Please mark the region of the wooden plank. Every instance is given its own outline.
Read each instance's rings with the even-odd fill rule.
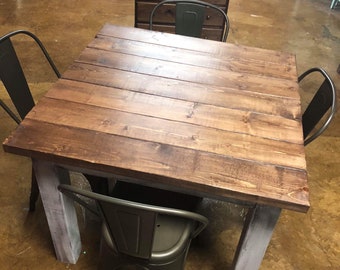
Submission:
[[[115,88],[114,89],[97,85],[89,85],[84,83],[61,80],[46,95],[46,97],[85,104],[137,114],[150,116],[174,121],[188,123],[213,128],[247,134],[260,137],[302,144],[301,131],[301,124],[299,120],[264,114],[241,109],[224,107],[191,101],[187,101],[180,99],[168,98],[142,93],[138,93]],[[243,96],[240,96],[239,103],[244,103]],[[262,105],[272,105],[269,101]],[[283,102],[283,106],[287,103]],[[261,103],[256,106],[261,106]],[[166,105],[171,105],[171,108]]]
[[[291,86],[281,87],[282,91],[276,95],[270,94],[274,86],[269,84],[261,86],[260,88],[255,85],[250,85],[246,86],[238,81],[228,81],[228,85],[222,86],[206,85],[194,82],[180,81],[171,78],[157,77],[152,75],[135,73],[128,71],[113,69],[92,65],[78,63],[73,65],[63,74],[63,78],[68,79],[72,79],[93,84],[95,88],[100,87],[94,85],[99,85],[142,93],[188,101],[196,103],[204,104],[238,110],[248,112],[263,114],[275,115],[290,119],[301,119],[300,99],[290,97],[290,93],[295,94]],[[72,87],[80,88],[75,83]],[[118,90],[110,94],[119,93]],[[126,95],[134,95],[127,92]],[[62,84],[66,83],[65,80]]]
[[[90,106],[78,103],[72,102],[53,100],[45,98],[40,101],[40,107],[34,108],[32,112],[27,118],[35,117],[34,120],[53,123],[53,124],[91,130],[99,132],[121,136],[179,147],[218,154],[238,159],[242,159],[269,164],[274,164],[278,166],[284,166],[302,169],[306,167],[304,156],[304,149],[302,144],[294,144],[283,141],[268,139],[254,136],[248,134],[249,127],[244,127],[242,136],[239,130],[234,130],[225,125],[225,129],[231,129],[231,131],[207,127],[174,121],[181,117],[176,117],[171,121],[163,119],[157,118],[158,106],[153,106],[143,107],[141,111],[144,111],[145,116],[133,113],[127,113],[105,108],[98,108],[98,106]],[[204,114],[195,117],[200,118],[196,122],[214,122],[215,114],[212,119]],[[178,107],[177,105],[167,107],[163,101],[163,107],[167,108],[168,114]],[[114,106],[115,100],[109,99],[108,102]],[[154,104],[152,97],[151,98],[150,104]],[[276,127],[280,127],[279,123],[276,123]],[[129,103],[125,105],[137,105]],[[237,126],[237,120],[233,125]]]
[[[299,98],[297,90],[298,86],[297,82],[286,80],[282,80],[271,77],[263,77],[250,74],[246,74],[230,71],[213,69],[177,63],[131,55],[129,55],[87,48],[83,52],[79,57],[78,62],[100,66],[128,71],[135,73],[150,75],[183,81],[191,82],[222,87],[225,86],[233,88],[244,89],[258,93],[264,93],[281,96],[287,96],[287,89],[294,98]]]
[[[146,47],[144,42],[100,36],[88,45],[88,47],[107,51],[114,51],[118,53],[128,54],[167,61],[214,69],[220,70],[231,71],[241,73],[253,74],[259,76],[263,76],[274,77],[284,79],[292,79],[296,78],[296,72],[281,63],[276,63],[250,58],[236,58],[230,54],[224,55],[219,55],[214,57],[210,54],[178,48],[176,49],[162,45],[152,44]]]
[[[137,40],[149,44],[155,44],[177,48],[187,49],[193,51],[198,51],[210,54],[222,56],[230,55],[236,58],[245,58],[256,59],[269,62],[280,63],[284,66],[286,66],[295,71],[296,71],[296,65],[295,56],[290,53],[276,51],[259,48],[244,46],[230,43],[226,43],[208,40],[191,38],[179,35],[170,34],[136,28],[135,29],[116,25],[107,24],[98,32],[97,36],[107,36],[130,40]],[[169,40],[171,40],[171,44],[169,44]]]
[[[147,181],[151,185],[163,185],[174,188],[191,191],[198,194],[210,197],[223,198],[227,197],[304,212],[309,208],[306,170],[289,169],[243,160],[237,160],[228,157],[171,146],[153,142],[142,141],[114,135],[87,130],[55,125],[29,119],[25,119],[13,135],[9,136],[4,143],[5,151],[30,156],[34,158],[67,165],[117,174]],[[279,184],[272,179],[282,180]]]

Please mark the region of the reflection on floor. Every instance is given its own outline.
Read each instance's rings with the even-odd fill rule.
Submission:
[[[340,131],[338,115],[325,134],[306,148],[311,200],[311,208],[307,214],[283,211],[260,269],[340,269],[340,205],[338,201],[340,192],[340,141],[339,137]],[[340,8],[329,10],[330,1],[322,0],[275,0],[249,1],[231,0],[228,14],[231,22],[231,30],[228,38],[228,42],[296,53],[299,74],[312,66],[323,66],[329,73],[340,90],[340,76],[335,72],[340,62]],[[96,269],[98,249],[98,222],[92,218],[84,218],[79,214],[83,245],[83,250],[78,263],[74,265],[67,265],[56,261],[45,217],[40,200],[34,213],[28,213],[28,200],[30,185],[30,159],[4,153],[1,149],[0,156],[0,246],[0,269]],[[105,22],[122,25],[133,26],[134,14],[134,1],[104,0],[91,1],[87,0],[60,1],[52,0],[12,1],[4,0],[0,2],[0,35],[15,29],[23,28],[34,31],[43,41],[62,73],[67,67],[93,37]],[[229,269],[238,239],[246,209],[236,205],[207,201],[202,206],[202,210],[209,216],[214,217],[210,226],[193,244],[189,254],[186,269]],[[34,62],[28,79],[31,83],[35,98],[38,100],[54,80],[53,74],[41,69],[40,64]],[[0,138],[2,142],[16,125],[0,109]],[[84,180],[75,173],[72,178],[79,183],[85,184]],[[0,97],[7,102],[8,98],[1,87]],[[24,59],[28,53],[36,53],[24,50]],[[309,90],[300,94],[309,94]]]

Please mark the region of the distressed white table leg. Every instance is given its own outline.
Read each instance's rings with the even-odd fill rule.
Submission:
[[[66,170],[56,167],[53,163],[37,160],[33,160],[34,167],[41,198],[44,208],[48,223],[56,254],[58,260],[67,263],[75,264],[80,254],[81,248],[81,244],[79,231],[76,213],[73,201],[62,195],[57,188],[60,183],[68,184],[70,183],[69,174]]]
[[[254,208],[249,209],[234,259],[233,265],[233,269],[238,270],[246,270],[250,269],[254,270],[259,269],[263,258],[272,235],[274,228],[279,217],[281,212],[280,208],[265,206],[256,205]]]

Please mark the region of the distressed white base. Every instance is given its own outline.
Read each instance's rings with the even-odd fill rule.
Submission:
[[[250,208],[243,229],[238,246],[234,259],[233,265],[233,269],[238,270],[245,270],[250,269],[254,270],[259,269],[263,258],[271,238],[273,231],[281,212],[280,208],[265,206],[256,205],[252,208]]]
[[[33,164],[35,171],[38,185],[40,192],[41,198],[46,215],[50,231],[56,254],[57,259],[62,262],[75,264],[79,257],[81,249],[81,244],[79,231],[76,212],[74,206],[74,202],[70,199],[62,195],[57,188],[59,184],[70,184],[69,174],[67,170],[59,168],[55,164],[48,162],[36,160],[33,160]]]

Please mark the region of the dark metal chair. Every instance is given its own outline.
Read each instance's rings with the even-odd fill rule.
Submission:
[[[184,269],[187,253],[189,249],[191,240],[195,237],[206,227],[208,220],[203,216],[196,213],[184,210],[143,203],[119,198],[119,192],[115,192],[115,197],[107,196],[92,192],[79,189],[69,185],[59,185],[59,190],[101,218],[103,223],[101,250],[100,269],[125,269],[124,266],[133,266],[139,269],[162,270],[179,270]],[[150,200],[146,193],[139,196]],[[96,204],[91,203],[88,199],[94,200]]]
[[[25,30],[17,30],[0,37],[0,79],[5,87],[10,97],[12,102],[16,109],[19,116],[17,116],[0,98],[0,105],[15,122],[19,124],[21,121],[35,105],[35,103],[28,84],[23,70],[12,42],[11,38],[18,35],[22,35],[27,36],[33,39],[39,47],[44,55],[57,78],[61,77],[60,73],[51,58],[43,44],[37,36],[30,32]],[[107,193],[108,191],[108,180],[104,178],[89,175],[85,175],[91,186],[96,192]],[[35,210],[35,205],[39,195],[39,191],[33,167],[32,166],[31,189],[29,207],[30,212]]]
[[[37,36],[26,30],[17,30],[0,37],[0,78],[8,93],[19,115],[19,117],[0,99],[0,105],[15,122],[19,124],[21,121],[34,106],[34,101],[22,68],[11,40],[12,37],[18,35],[25,35],[30,37],[37,43],[57,77],[59,78],[60,74],[47,51]],[[33,168],[32,166],[32,178],[29,210],[34,211],[35,207],[35,203],[38,197],[39,192]]]
[[[308,70],[299,76],[298,81],[299,83],[308,75],[315,72],[320,73],[324,78],[323,82],[304,112],[302,116],[302,120],[304,139],[304,145],[307,145],[314,140],[324,132],[329,125],[333,118],[335,114],[336,110],[336,91],[335,86],[333,82],[330,77],[325,70],[321,68],[316,67]],[[329,112],[326,116],[327,110]]]
[[[217,11],[223,20],[223,31],[221,37],[221,41],[225,42],[227,38],[229,30],[229,21],[228,17],[224,11],[220,8],[212,4],[201,1],[191,0],[164,0],[157,4],[153,9],[150,15],[149,25],[149,29],[152,30],[153,28],[153,19],[156,12],[161,6],[171,4],[175,4],[176,8],[175,17],[175,33],[177,34],[194,37],[201,37],[202,33],[202,29],[205,21],[209,16],[206,16],[206,9],[213,9]]]

